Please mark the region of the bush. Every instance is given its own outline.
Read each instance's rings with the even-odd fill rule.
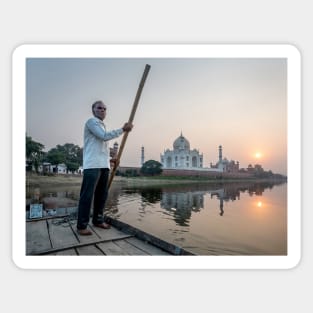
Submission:
[[[153,176],[156,175],[160,175],[162,172],[162,164],[159,162],[154,160],[150,160],[146,162],[145,162],[142,167],[140,171],[143,175]]]

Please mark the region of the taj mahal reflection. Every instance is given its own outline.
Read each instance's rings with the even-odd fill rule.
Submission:
[[[123,198],[128,205],[137,199],[139,200],[137,208],[139,215],[139,220],[143,219],[146,214],[151,214],[151,205],[159,205],[162,213],[167,218],[173,219],[177,225],[184,226],[189,226],[193,213],[196,214],[202,210],[212,210],[213,214],[223,217],[227,213],[226,206],[227,202],[240,200],[241,193],[245,193],[251,196],[262,196],[265,189],[271,189],[279,183],[240,183],[225,183],[205,185],[174,186],[152,187],[141,188],[137,187],[120,188],[112,190],[108,200],[107,210],[118,218],[120,209],[120,202]],[[205,201],[209,198],[214,201]]]
[[[227,189],[219,189],[217,190],[202,191],[188,192],[163,192],[160,203],[161,207],[172,214],[175,220],[179,225],[184,226],[188,226],[190,217],[191,219],[192,212],[198,212],[202,209],[204,209],[204,199],[205,195],[210,195],[211,199],[218,198],[218,202],[216,208],[220,216],[224,216],[224,201],[228,201],[233,200],[240,199],[240,190],[230,194]]]
[[[216,210],[217,214],[222,217],[225,213],[224,207],[226,202],[240,200],[240,193],[247,192],[251,196],[257,195],[260,196],[267,188],[271,189],[273,185],[268,183],[262,184],[255,184],[225,184],[214,188],[212,185],[212,188],[207,187],[203,190],[189,191],[176,192],[174,191],[164,191],[160,195],[161,198],[160,203],[161,208],[163,209],[172,216],[176,223],[182,226],[188,226],[193,212],[195,213],[205,208],[204,202],[205,196],[209,196],[212,199],[218,200],[215,206],[209,209]]]
[[[183,226],[188,226],[188,223],[191,216],[192,212],[197,212],[204,207],[204,198],[205,192],[201,191],[196,192],[164,192],[161,199],[160,206],[164,209],[172,213],[175,221],[179,224]]]

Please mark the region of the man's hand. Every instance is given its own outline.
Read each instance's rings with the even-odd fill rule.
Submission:
[[[116,169],[118,167],[120,162],[118,162],[120,161],[115,158],[111,158],[110,161],[111,165],[115,167]]]
[[[131,123],[127,123],[129,122],[125,123],[123,127],[122,128],[124,132],[130,132],[132,130],[133,126],[133,124]]]

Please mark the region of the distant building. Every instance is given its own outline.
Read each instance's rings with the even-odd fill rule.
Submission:
[[[223,158],[222,148],[221,144],[218,149],[218,160],[216,164],[210,164],[210,167],[203,167],[203,154],[199,153],[199,150],[195,149],[191,150],[189,141],[185,137],[181,134],[173,143],[173,150],[167,149],[160,156],[162,166],[164,170],[197,170],[203,172],[214,172],[235,173],[239,172],[239,161],[229,160],[227,158]]]
[[[39,164],[38,171],[40,173],[45,173],[62,174],[66,174],[67,172],[67,167],[64,163],[60,164],[53,164],[46,162],[45,162],[40,165]]]
[[[144,148],[142,145],[141,150],[141,166],[143,166],[144,162]]]
[[[119,146],[117,142],[115,142],[112,149],[111,147],[110,150],[110,157],[112,158],[116,158],[118,153],[118,148]]]
[[[181,134],[173,143],[173,150],[168,149],[164,151],[164,154],[161,154],[160,159],[161,159],[161,163],[164,169],[201,169],[203,166],[203,154],[198,153],[200,151],[195,149],[191,150],[189,141],[185,137]]]
[[[223,160],[222,151],[222,147],[220,144],[219,149],[219,156],[218,161],[214,166],[211,162],[210,166],[211,168],[218,169],[223,172],[238,172],[239,170],[239,163],[238,161],[236,162],[232,160],[230,161],[225,158]]]

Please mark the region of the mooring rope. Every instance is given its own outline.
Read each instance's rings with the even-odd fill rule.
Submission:
[[[52,224],[56,226],[59,226],[68,227],[75,224],[77,220],[77,213],[70,213],[70,214],[61,218],[57,218],[57,219],[52,221]]]

